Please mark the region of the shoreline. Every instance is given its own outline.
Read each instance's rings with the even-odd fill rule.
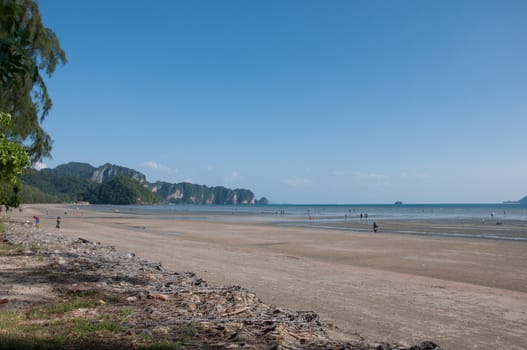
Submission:
[[[161,220],[178,221],[182,220],[239,223],[243,222],[275,225],[281,227],[293,227],[309,229],[318,229],[348,231],[354,233],[371,233],[373,221],[380,225],[381,233],[428,237],[428,236],[452,238],[493,240],[498,241],[527,242],[527,220],[510,217],[505,218],[498,215],[494,218],[486,220],[474,217],[420,217],[386,218],[371,216],[365,219],[360,219],[357,215],[353,216],[334,215],[314,216],[310,220],[306,215],[292,214],[285,214],[281,215],[276,212],[262,212],[245,210],[242,206],[240,211],[231,211],[231,206],[222,211],[213,206],[211,207],[205,206],[198,209],[190,207],[180,207],[169,208],[161,205],[162,210],[158,211],[149,206],[143,211],[141,206],[132,206],[133,210],[128,206],[95,205],[83,208],[91,213],[121,214],[125,217],[130,217],[135,215],[149,217]],[[70,210],[76,210],[80,206],[70,205]]]
[[[167,270],[158,262],[144,260],[130,252],[125,255],[119,254],[113,246],[107,246],[81,238],[68,239],[58,232],[51,233],[23,222],[10,221],[6,232],[7,238],[0,246],[0,285],[4,286],[0,292],[0,314],[3,326],[0,330],[0,342],[8,348],[128,349],[171,348],[258,349],[336,349],[363,350],[383,349],[388,350],[441,350],[440,346],[430,341],[411,346],[393,342],[371,342],[357,335],[345,340],[332,339],[328,334],[328,325],[321,322],[318,315],[311,311],[294,311],[263,303],[255,294],[239,286],[213,287],[192,272],[181,273]]]
[[[239,285],[256,293],[264,302],[297,310],[311,310],[319,314],[323,321],[334,326],[331,336],[344,338],[358,333],[368,339],[400,341],[414,344],[425,339],[431,339],[447,349],[465,348],[490,349],[498,348],[523,349],[527,331],[527,254],[522,243],[473,239],[458,239],[385,234],[367,234],[332,230],[277,226],[269,223],[220,221],[160,220],[144,215],[120,215],[116,213],[98,213],[98,218],[90,218],[92,211],[83,211],[82,206],[78,212],[67,212],[60,232],[73,239],[80,237],[113,245],[123,252],[132,250],[146,259],[160,261],[174,271],[193,271],[214,285]],[[65,206],[29,206],[21,213],[12,213],[22,219],[31,218],[31,209],[39,213],[49,209],[50,217],[64,212]],[[42,225],[53,233],[54,222],[44,218]],[[167,235],[176,231],[179,235]]]
[[[316,314],[277,309],[264,304],[251,292],[238,287],[214,288],[192,273],[179,273],[166,270],[160,263],[144,260],[131,254],[123,255],[117,254],[114,248],[83,239],[70,240],[57,233],[49,233],[24,224],[11,222],[7,231],[8,241],[2,243],[0,254],[1,267],[0,280],[4,286],[0,292],[0,312],[3,324],[0,334],[0,342],[7,348],[129,349],[138,348],[199,348],[232,349],[297,348],[305,344],[312,347],[333,347],[366,350],[375,348],[361,340],[345,343],[335,341],[328,337]],[[86,330],[65,325],[97,324],[101,326]],[[66,337],[57,330],[46,332],[46,329],[58,325],[70,333]],[[8,270],[13,277],[6,278]],[[35,323],[42,324],[42,331]],[[387,350],[396,346],[388,345]]]

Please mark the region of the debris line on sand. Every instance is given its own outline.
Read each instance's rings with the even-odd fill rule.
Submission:
[[[9,243],[21,245],[26,253],[36,255],[47,264],[46,269],[54,274],[53,289],[62,293],[72,293],[80,290],[97,291],[99,295],[112,295],[119,305],[131,311],[119,328],[128,349],[145,345],[131,343],[129,339],[154,339],[158,342],[179,344],[180,348],[187,349],[209,348],[216,349],[342,349],[365,350],[373,349],[384,350],[441,350],[440,346],[430,341],[411,346],[398,344],[368,342],[359,336],[349,341],[334,340],[327,334],[328,326],[323,324],[316,313],[309,311],[293,311],[265,304],[253,293],[239,286],[213,287],[192,272],[175,272],[166,270],[161,263],[141,259],[132,252],[122,254],[114,247],[105,245],[82,238],[71,240],[55,232],[49,233],[37,228],[11,222],[8,226],[6,237]],[[89,318],[89,311],[79,309],[75,313]]]

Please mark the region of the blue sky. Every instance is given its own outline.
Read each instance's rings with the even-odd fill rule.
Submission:
[[[45,24],[56,32],[69,59],[47,82],[54,106],[42,127],[54,138],[53,158],[43,160],[49,168],[74,160],[98,166],[108,162],[140,170],[150,182],[159,180],[252,189],[257,197],[265,196],[275,203],[391,203],[397,200],[409,203],[452,203],[499,202],[527,195],[527,16],[527,1],[375,1],[287,1],[203,1],[76,1],[40,0],[40,8]]]

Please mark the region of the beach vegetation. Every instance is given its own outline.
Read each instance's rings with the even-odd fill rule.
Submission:
[[[6,113],[0,112],[0,205],[4,205],[7,207],[18,207],[20,203],[20,183],[18,177],[22,174],[24,170],[30,163],[29,156],[24,146],[18,141],[11,139],[8,134],[13,122],[11,115]]]
[[[0,244],[0,256],[6,256],[20,254],[24,251],[23,247],[21,244],[17,244],[7,243],[5,244]],[[0,233],[2,233],[1,230]]]
[[[42,73],[50,77],[54,72],[57,64],[66,62],[66,57],[54,32],[43,25],[37,2],[33,0],[1,0],[0,5],[0,204],[10,207],[18,207],[20,203],[20,185],[18,178],[31,161],[36,161],[45,156],[49,156],[52,142],[50,137],[41,126],[52,105]]]
[[[53,302],[40,305],[32,309],[27,316],[30,319],[50,319],[55,317],[80,308],[88,308],[98,306],[98,297],[94,293],[86,292],[82,292],[74,295],[65,301],[63,302]]]
[[[33,243],[29,246],[29,250],[34,253],[37,253],[41,251],[42,250],[42,246],[38,245],[40,244]]]
[[[36,161],[50,154],[52,142],[50,136],[40,127],[53,105],[46,86],[44,76],[51,77],[56,69],[57,65],[66,63],[66,56],[55,33],[43,23],[37,2],[33,0],[1,0],[0,5],[0,111],[13,115],[13,125],[8,131],[7,137],[25,144],[32,160]]]
[[[118,334],[122,329],[121,323],[131,314],[130,308],[122,308],[118,305],[101,303],[100,299],[105,297],[97,291],[75,291],[63,300],[60,299],[34,306],[30,311],[22,312],[5,311],[0,313],[0,327],[3,331],[0,335],[0,343],[4,344],[21,345],[25,348],[61,348],[65,347],[80,348],[89,344],[96,345],[101,337],[118,343]],[[82,316],[82,310],[92,310],[92,315],[88,317]]]
[[[178,349],[180,342],[171,342],[142,334],[126,332],[126,328],[122,326],[132,315],[133,309],[114,300],[123,300],[122,296],[118,297],[104,294],[93,290],[72,292],[54,300],[37,305],[30,309],[8,310],[0,311],[0,349],[52,349],[61,348],[76,349],[95,348],[114,349],[130,348],[130,344],[135,344],[134,348],[145,349]],[[106,299],[105,303],[101,303],[101,299]]]
[[[65,317],[57,317],[45,319],[28,319],[21,313],[10,311],[0,312],[0,324],[2,331],[0,335],[0,349],[18,348],[31,349],[44,349],[67,348],[77,349],[97,347],[104,344],[108,348],[112,348],[111,343],[119,344],[117,337],[122,328],[118,320],[99,320]],[[105,339],[105,343],[101,343],[100,339]]]

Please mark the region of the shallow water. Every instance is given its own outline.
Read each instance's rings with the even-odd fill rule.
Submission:
[[[398,234],[428,236],[438,236],[458,238],[489,239],[522,242],[527,242],[527,206],[499,204],[420,204],[398,205],[373,205],[269,205],[265,206],[251,205],[234,206],[230,205],[137,205],[127,206],[105,205],[91,205],[82,208],[96,212],[111,212],[123,217],[137,215],[159,220],[178,220],[268,223],[281,226],[302,227],[313,229],[329,229],[371,233],[374,220],[380,227],[380,232],[387,234]]]
[[[360,214],[368,214],[369,218],[390,219],[406,219],[410,220],[423,219],[470,218],[481,220],[506,218],[516,220],[527,220],[527,205],[497,204],[406,204],[402,205],[384,204],[319,205],[309,205],[304,205],[180,205],[131,205],[127,206],[115,205],[92,205],[88,207],[98,211],[117,212],[131,214],[171,214],[183,212],[217,214],[257,214],[278,215],[282,212],[287,216],[305,217],[310,215],[323,218],[340,217],[360,217]]]

